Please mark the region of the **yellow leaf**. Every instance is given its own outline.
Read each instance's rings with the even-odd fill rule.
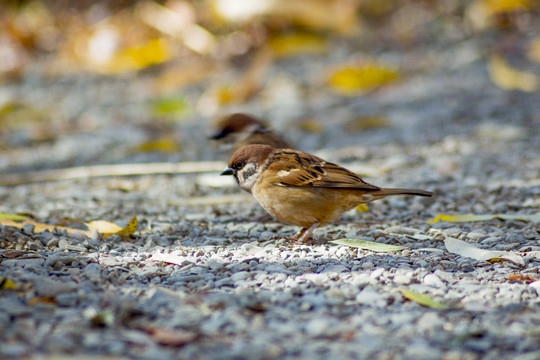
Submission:
[[[326,53],[327,47],[326,39],[318,35],[306,33],[294,33],[292,34],[281,35],[271,38],[269,42],[270,47],[276,57],[289,57],[298,55]]]
[[[430,296],[406,289],[400,289],[400,291],[404,297],[417,303],[421,305],[436,309],[445,309],[449,307],[444,304],[438,302],[432,299]]]
[[[520,90],[526,92],[535,92],[538,88],[538,79],[533,73],[516,70],[509,65],[499,56],[490,56],[488,66],[489,74],[494,83],[501,88],[508,90]]]
[[[533,40],[529,46],[528,52],[528,56],[530,60],[535,61],[540,61],[540,38],[535,38],[537,39]]]
[[[357,206],[355,210],[358,212],[360,212],[364,213],[368,212],[369,209],[367,205],[365,204],[361,204]]]
[[[328,82],[332,90],[343,95],[351,96],[368,92],[376,88],[394,81],[398,78],[398,74],[395,69],[387,67],[372,62],[354,66],[347,66],[341,67],[332,72],[328,78]]]
[[[135,152],[150,152],[171,153],[175,153],[179,151],[180,147],[175,139],[170,137],[165,137],[152,140],[139,144],[135,149]]]
[[[127,236],[135,233],[137,229],[138,225],[138,222],[136,216],[134,216],[130,221],[123,229],[116,233],[119,235],[122,236]]]
[[[90,230],[96,230],[103,235],[104,238],[109,236],[115,234],[122,236],[128,236],[134,233],[137,229],[138,223],[135,215],[128,224],[123,228],[113,223],[106,221],[102,220],[98,220],[92,221],[86,224]]]
[[[493,219],[498,218],[502,220],[508,220],[529,221],[537,223],[540,223],[540,212],[533,214],[482,214],[476,215],[477,214],[456,215],[447,215],[441,214],[430,220],[426,223],[431,224],[436,223],[440,221],[453,222],[451,223],[469,222],[488,221]]]
[[[11,280],[7,278],[0,278],[0,290],[14,290],[18,289],[18,286]]]
[[[517,11],[530,9],[531,5],[531,0],[481,0],[481,1],[491,15],[494,15],[499,13]]]
[[[172,56],[170,42],[164,38],[156,38],[149,41],[142,45],[124,49],[114,54],[106,63],[97,65],[97,70],[107,73],[117,73],[140,70],[149,66],[154,65],[168,61]]]
[[[91,233],[92,232],[79,229],[65,227],[35,222],[36,221],[27,220],[23,222],[16,222],[12,220],[0,220],[0,224],[7,226],[12,226],[17,228],[21,228],[27,224],[32,224],[34,227],[33,232],[38,233],[47,230],[51,232],[55,230],[64,230],[69,233],[80,232],[90,237]]]
[[[23,215],[6,213],[0,213],[0,220],[4,220],[4,219],[8,220],[19,221],[23,221],[28,219],[28,217]]]
[[[500,25],[497,20],[497,17],[503,14],[525,12],[532,8],[532,2],[529,0],[477,0],[469,4],[465,13],[465,17],[475,29],[484,29],[493,26]]]

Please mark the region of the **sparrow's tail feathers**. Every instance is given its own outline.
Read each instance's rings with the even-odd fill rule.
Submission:
[[[417,196],[430,197],[434,194],[433,193],[428,191],[413,189],[393,189],[383,188],[378,191],[374,194],[372,195],[378,195],[382,197],[392,195],[410,195]]]

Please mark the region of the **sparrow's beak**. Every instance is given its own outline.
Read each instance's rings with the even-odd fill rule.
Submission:
[[[233,169],[229,168],[231,167],[227,167],[219,174],[222,175],[233,175],[234,173]]]
[[[215,133],[210,136],[209,135],[209,139],[216,140],[220,139],[226,136],[226,135],[223,131],[219,131]]]

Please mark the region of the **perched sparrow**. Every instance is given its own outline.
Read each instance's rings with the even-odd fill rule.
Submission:
[[[222,171],[221,175],[233,175],[240,187],[250,193],[268,213],[281,222],[302,227],[293,238],[306,242],[317,226],[337,220],[343,213],[359,205],[391,195],[401,195],[432,196],[432,192],[410,189],[385,189],[367,183],[351,171],[310,154],[293,149],[276,149],[267,145],[246,145],[238,150],[231,158],[227,168]]]
[[[213,134],[210,138],[218,141],[222,144],[222,148],[226,150],[231,150],[231,154],[246,144],[265,144],[273,146],[275,148],[289,148],[291,145],[271,130],[267,128],[263,122],[248,115],[240,113],[235,113],[221,120],[218,124],[217,132]]]

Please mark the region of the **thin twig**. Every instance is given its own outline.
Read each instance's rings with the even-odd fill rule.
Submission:
[[[15,185],[27,183],[64,180],[95,177],[112,176],[146,175],[151,174],[176,174],[195,173],[221,171],[225,166],[225,162],[212,161],[210,162],[193,162],[171,163],[160,163],[100,165],[75,167],[58,169],[27,172],[0,176],[0,186]]]

